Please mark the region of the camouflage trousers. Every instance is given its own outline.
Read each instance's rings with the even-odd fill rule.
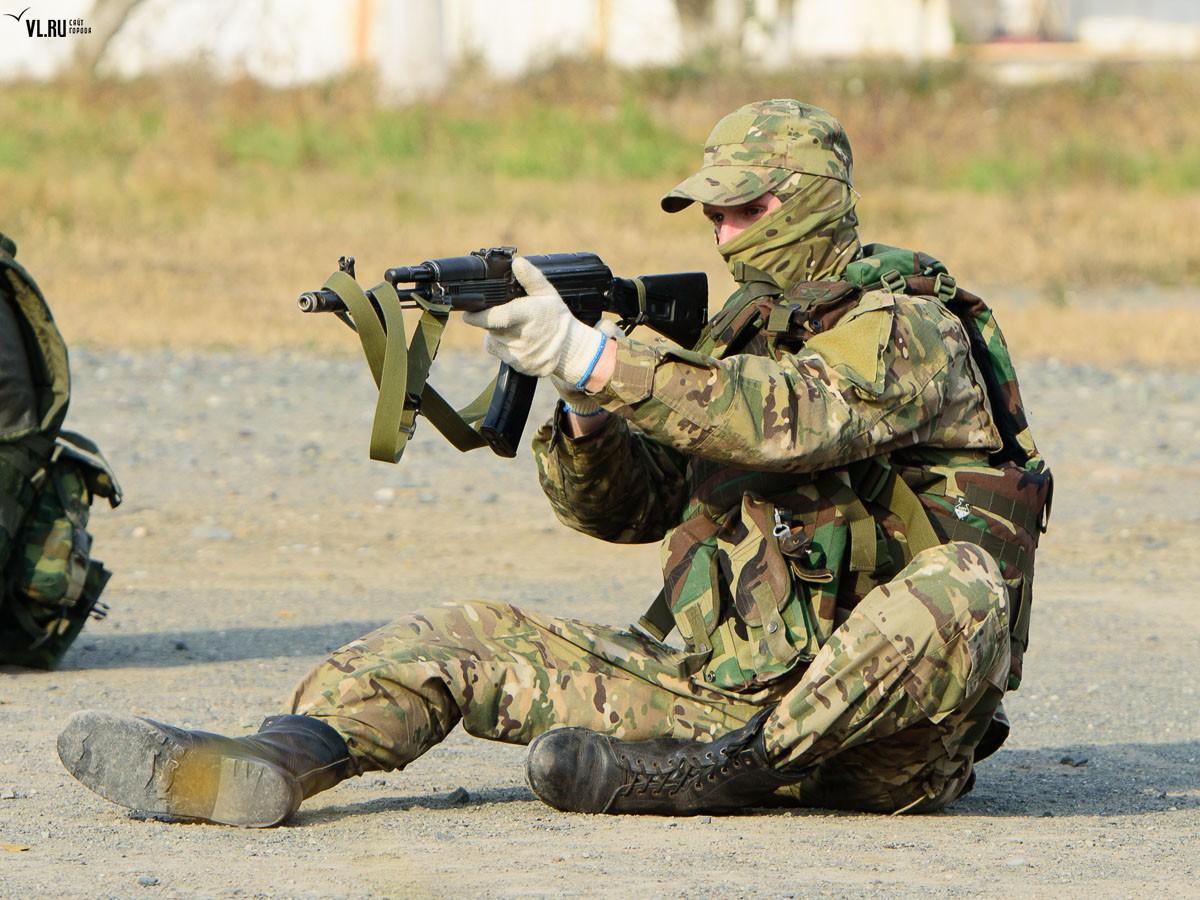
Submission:
[[[749,696],[718,689],[685,672],[685,653],[634,631],[539,615],[496,602],[455,603],[415,612],[338,650],[301,681],[292,700],[291,711],[322,718],[345,738],[360,771],[400,769],[441,740],[459,721],[471,735],[522,745],[554,726],[575,725],[633,740],[670,736],[706,740],[742,725],[765,705],[776,706],[764,727],[770,760],[806,771],[801,781],[780,791],[786,803],[884,812],[936,809],[958,796],[972,776],[972,754],[999,703],[1010,665],[1006,592],[994,560],[974,544],[952,543],[920,552],[895,580],[868,593],[805,669]]]

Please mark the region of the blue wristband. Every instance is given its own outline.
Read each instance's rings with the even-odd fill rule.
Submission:
[[[564,412],[575,415],[577,417],[582,418],[595,417],[606,411],[602,408],[600,408],[594,411],[585,413],[579,412],[575,410],[565,401],[563,401],[563,408]]]
[[[587,381],[589,380],[604,350],[608,340],[608,335],[603,332],[599,332],[601,336],[601,341],[596,351],[594,356],[581,377],[575,384],[575,388],[582,390]]]

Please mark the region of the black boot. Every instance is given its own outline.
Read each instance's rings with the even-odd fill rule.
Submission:
[[[599,813],[631,813],[680,815],[737,810],[766,803],[777,788],[799,780],[800,774],[775,770],[767,761],[761,725],[771,710],[763,710],[746,725],[710,743],[679,739],[663,739],[629,742],[573,726],[549,731],[532,741],[526,761],[526,775],[533,792],[547,804],[564,811]]]
[[[266,718],[257,734],[234,738],[177,728],[147,719],[90,711],[75,712],[58,739],[58,753],[66,769],[88,788],[115,803],[141,811],[247,827],[269,827],[285,821],[304,799],[332,786],[356,772],[342,736],[321,720],[296,714]]]

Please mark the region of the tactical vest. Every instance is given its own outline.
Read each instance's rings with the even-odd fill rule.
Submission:
[[[664,549],[665,587],[639,625],[661,639],[677,625],[690,652],[687,665],[719,688],[750,693],[796,671],[812,658],[868,590],[892,579],[921,549],[957,539],[983,546],[999,563],[1011,601],[1012,660],[1009,689],[1018,687],[1028,636],[1034,553],[1049,514],[1052,478],[1031,437],[1008,349],[989,309],[981,299],[959,288],[941,263],[929,256],[876,244],[864,247],[864,257],[849,266],[840,281],[797,284],[783,293],[770,277],[747,266],[735,274],[743,286],[710,322],[694,352],[718,360],[741,352],[777,356],[810,348],[832,364],[849,363],[843,371],[861,371],[889,336],[872,332],[889,319],[867,315],[897,293],[934,298],[957,316],[969,336],[972,357],[984,381],[993,418],[1003,442],[999,451],[945,451],[921,446],[811,475],[738,471],[706,460],[692,459],[694,497]]]
[[[67,350],[40,289],[26,270],[15,260],[16,245],[0,234],[0,573],[0,663],[49,668],[56,664],[89,616],[102,617],[105,608],[98,600],[110,573],[90,556],[91,538],[86,528],[93,497],[106,497],[114,508],[122,500],[119,485],[95,444],[82,436],[62,429],[69,403],[70,383]]]

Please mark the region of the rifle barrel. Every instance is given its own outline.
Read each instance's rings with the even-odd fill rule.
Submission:
[[[306,313],[331,312],[345,311],[345,305],[335,292],[325,289],[301,293],[297,303],[300,310]]]
[[[307,313],[342,313],[347,312],[347,307],[340,297],[333,291],[325,289],[302,293],[298,299],[297,304],[301,311]],[[403,302],[399,303],[401,309],[417,309],[421,306],[414,302]],[[378,304],[372,291],[365,291],[367,296],[378,309]],[[402,297],[409,296],[407,292],[401,293]]]

